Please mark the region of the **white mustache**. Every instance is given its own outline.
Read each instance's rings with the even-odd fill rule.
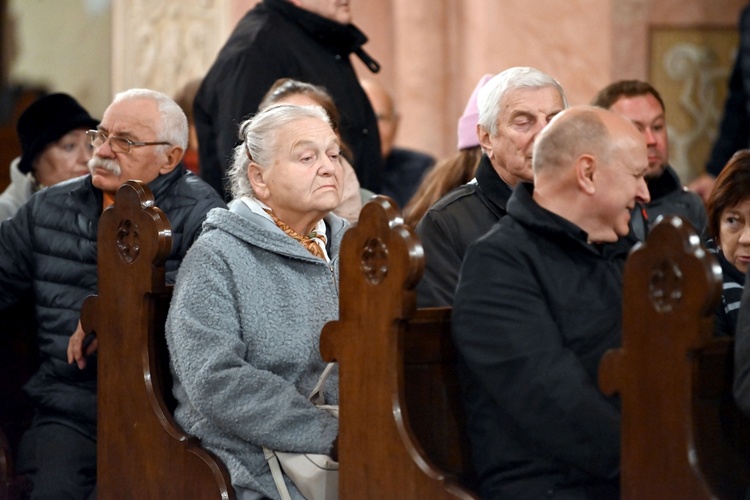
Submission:
[[[92,156],[88,163],[88,168],[92,175],[93,175],[95,168],[103,168],[114,175],[119,177],[121,174],[121,169],[119,165],[113,160],[107,159],[103,159],[96,156]]]

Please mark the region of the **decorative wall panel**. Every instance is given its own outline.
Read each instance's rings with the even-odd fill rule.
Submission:
[[[230,0],[194,0],[187,2],[179,0],[115,0],[113,7],[113,92],[135,87],[146,87],[172,95],[189,80],[203,76],[226,39],[230,30]]]

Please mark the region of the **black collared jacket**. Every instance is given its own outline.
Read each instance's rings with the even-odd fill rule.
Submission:
[[[469,249],[464,260],[455,297],[452,322],[454,342],[457,346],[467,427],[482,498],[536,499],[540,498],[595,499],[619,498],[618,485],[620,450],[620,412],[617,398],[605,396],[598,388],[598,367],[604,352],[621,344],[623,267],[633,240],[620,239],[617,243],[600,245],[587,243],[588,235],[574,224],[539,206],[532,198],[532,184],[523,183],[516,187],[507,205],[507,215]]]
[[[351,149],[354,157],[353,164],[361,187],[380,194],[382,187],[383,164],[376,118],[368,99],[361,87],[350,60],[351,53],[358,55],[372,71],[377,71],[380,66],[361,49],[368,38],[353,25],[343,25],[296,7],[286,0],[263,0],[241,19],[209,70],[196,96],[194,108],[200,152],[201,176],[219,192],[225,192],[225,174],[230,164],[233,149],[238,140],[238,124],[256,113],[263,97],[277,79],[286,77],[322,86],[331,94],[340,114],[341,122],[339,126],[343,139]]]
[[[506,214],[506,205],[512,190],[499,176],[485,154],[480,161],[474,180],[453,190],[438,201],[431,207],[417,226],[416,230],[425,251],[425,270],[417,289],[419,307],[452,306],[459,270],[468,246],[483,235],[499,220]]]

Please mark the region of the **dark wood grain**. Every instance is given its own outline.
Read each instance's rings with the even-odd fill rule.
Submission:
[[[654,228],[645,243],[631,253],[626,264],[624,281],[623,346],[606,354],[600,367],[600,385],[606,393],[619,392],[622,403],[622,447],[621,482],[623,499],[677,498],[683,499],[743,498],[750,478],[748,437],[750,433],[750,420],[739,413],[732,398],[732,340],[713,338],[713,311],[721,292],[721,272],[714,258],[702,248],[694,231],[677,217],[665,219]]]
[[[129,181],[118,190],[114,204],[101,215],[98,237],[98,295],[87,298],[82,309],[82,325],[85,332],[96,332],[98,343],[98,391],[97,494],[99,499],[134,499],[235,498],[228,472],[220,460],[202,447],[197,439],[184,433],[172,417],[171,379],[164,335],[164,327],[171,291],[165,283],[164,263],[171,248],[170,225],[164,213],[154,206],[153,197],[147,186],[137,181]]]
[[[416,311],[414,288],[422,273],[424,262],[422,247],[410,229],[403,225],[400,213],[389,198],[378,196],[364,206],[357,225],[345,234],[341,254],[340,319],[323,327],[321,349],[324,359],[338,361],[340,374],[340,424],[339,447],[340,468],[339,485],[341,499],[424,498],[472,498],[473,494],[459,482],[470,470],[455,370],[455,355],[450,339],[450,309]]]

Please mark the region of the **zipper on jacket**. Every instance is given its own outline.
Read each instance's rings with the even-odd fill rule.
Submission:
[[[333,263],[333,261],[330,261],[332,262],[326,264],[331,275],[332,280],[336,295],[337,298],[341,298],[339,296],[339,292],[338,285],[336,279]]]

